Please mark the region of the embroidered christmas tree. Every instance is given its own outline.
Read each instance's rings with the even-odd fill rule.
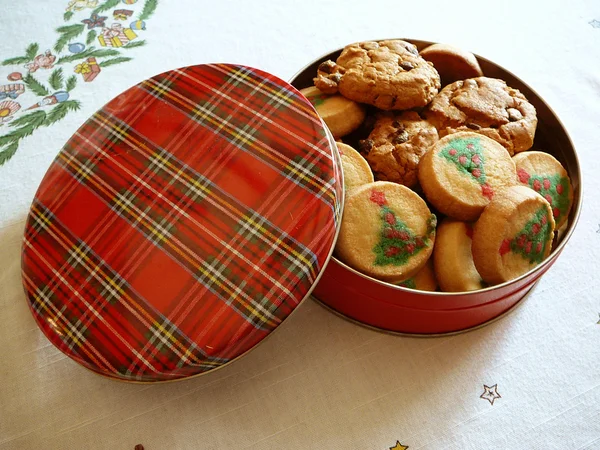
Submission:
[[[499,250],[500,255],[503,256],[511,251],[522,256],[523,258],[528,259],[530,263],[538,263],[542,261],[548,245],[550,245],[549,239],[550,227],[548,220],[547,208],[542,207],[536,213],[526,224],[522,230],[516,234],[513,239],[504,239]]]
[[[440,155],[455,165],[460,172],[474,179],[481,185],[482,195],[491,200],[494,193],[492,189],[486,181],[485,164],[485,160],[479,138],[456,138],[451,141],[450,144],[443,148]]]
[[[562,177],[558,174],[548,175],[530,175],[525,169],[518,169],[517,174],[520,182],[528,185],[546,199],[552,207],[553,215],[557,222],[560,222],[563,216],[567,213],[569,205],[569,193],[570,187],[568,177]]]
[[[435,228],[435,215],[432,215],[428,229],[428,236],[424,237],[415,235],[396,215],[394,211],[389,207],[383,191],[372,190],[370,200],[380,206],[381,230],[380,239],[373,249],[376,256],[374,265],[403,265],[413,256],[417,254],[424,248],[428,246],[430,242],[429,236]]]

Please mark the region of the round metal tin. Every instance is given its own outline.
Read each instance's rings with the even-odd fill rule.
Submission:
[[[537,93],[512,73],[490,61],[476,55],[485,76],[505,80],[509,86],[519,89],[537,109],[538,123],[533,149],[543,150],[553,155],[563,164],[570,176],[574,194],[573,204],[566,229],[556,240],[553,251],[549,257],[534,269],[510,282],[476,291],[452,293],[418,291],[380,281],[360,273],[334,257],[314,291],[313,296],[328,307],[356,322],[385,331],[400,333],[436,336],[447,333],[453,333],[477,327],[507,312],[526,296],[532,287],[557,259],[575,229],[582,206],[582,188],[580,167],[576,152],[565,128],[556,115]],[[319,64],[327,60],[336,60],[343,49],[338,49],[317,59],[298,72],[290,82],[299,89],[311,86]],[[406,39],[414,44],[421,50],[434,42]]]
[[[36,193],[26,225],[22,259],[22,277],[29,305],[35,320],[51,342],[72,359],[95,372],[116,379],[141,382],[173,380],[201,374],[223,366],[253,348],[279,326],[310,293],[330,257],[336,237],[343,198],[343,185],[339,157],[332,137],[308,101],[289,84],[260,70],[236,65],[216,64],[194,66],[163,73],[132,87],[99,110],[70,139],[53,162]]]

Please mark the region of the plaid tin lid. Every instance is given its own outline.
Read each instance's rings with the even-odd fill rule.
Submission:
[[[309,102],[292,85],[257,69],[235,65],[217,64],[193,66],[163,73],[137,85],[110,101],[81,127],[58,154],[37,191],[26,223],[22,261],[22,277],[30,309],[41,330],[57,348],[88,369],[115,379],[146,382],[180,379],[219,368],[252,348],[272,332],[309,295],[331,254],[337,233],[343,194],[340,163],[333,139]]]

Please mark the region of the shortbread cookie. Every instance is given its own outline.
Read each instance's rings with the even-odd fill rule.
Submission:
[[[347,144],[337,143],[337,147],[341,157],[344,179],[344,186],[347,194],[356,187],[373,182],[374,178],[368,163],[356,150]]]
[[[510,87],[502,80],[482,77],[461,81],[457,81],[443,88],[441,92],[435,97],[425,112],[426,117],[437,127],[441,137],[460,131],[473,131],[488,136],[503,145],[512,154],[532,148],[537,122],[536,110],[519,91]]]
[[[530,187],[543,196],[551,205],[556,223],[556,228],[559,229],[567,220],[573,201],[573,190],[567,172],[557,159],[548,153],[536,151],[531,151],[518,154],[513,157],[516,166],[518,179],[520,183]]]
[[[415,275],[425,264],[432,252],[435,236],[436,217],[432,214],[424,201],[415,193],[407,187],[393,183],[380,181],[355,188],[346,200],[342,222],[336,247],[336,255],[348,265],[361,272],[375,278],[393,283],[398,283]]]
[[[412,289],[426,291],[437,291],[437,285],[436,278],[434,272],[433,265],[431,257],[419,272],[418,272],[412,277],[400,283],[399,286],[406,287]]]
[[[540,195],[528,187],[517,185],[499,192],[485,209],[474,227],[472,249],[473,259],[478,272],[485,281],[491,284],[502,283],[516,278],[532,269],[540,263],[550,254],[555,226],[552,210],[549,203]]]
[[[319,115],[327,125],[335,139],[345,136],[358,128],[365,118],[366,113],[364,106],[359,104],[340,95],[329,95],[322,92],[314,86],[303,89],[300,91],[313,105]]]
[[[498,190],[516,184],[516,172],[514,163],[505,148],[490,138],[471,132],[458,132],[440,139],[422,158],[419,167],[419,178],[420,184],[428,200],[441,212],[455,219],[466,221],[475,221]]]
[[[436,128],[413,111],[406,111],[401,113],[386,113],[378,116],[373,129],[368,138],[360,143],[360,151],[364,154],[372,169],[377,180],[397,182],[412,188],[418,183],[418,165],[422,156],[438,139],[438,134]]]
[[[433,63],[440,76],[442,86],[450,84],[456,81],[483,76],[483,73],[475,56],[471,53],[446,44],[432,44],[419,53],[424,59]]]
[[[446,217],[439,225],[436,232],[436,240],[433,255],[433,261],[437,280],[442,291],[451,292],[462,292],[482,289],[485,285],[474,264],[472,254],[472,243],[473,229],[470,223],[455,220]]]
[[[352,44],[344,48],[336,63],[329,61],[323,62],[318,68],[317,76],[314,80],[315,86],[325,93],[335,93],[339,91],[344,97],[358,102],[370,104],[384,110],[399,110],[426,106],[438,92],[440,85],[439,75],[431,63],[422,58],[413,44],[400,40],[386,40],[378,42],[372,41]]]

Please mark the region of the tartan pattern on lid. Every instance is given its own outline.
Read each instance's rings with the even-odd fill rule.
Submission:
[[[341,171],[333,145],[314,109],[293,87],[273,76],[249,67],[219,64],[188,67],[162,74],[133,87],[107,104],[82,126],[59,153],[42,182],[32,205],[26,225],[23,249],[23,282],[31,310],[42,331],[59,349],[84,366],[111,378],[140,381],[157,381],[183,378],[217,368],[248,351],[275,329],[307,295],[324,266],[332,249],[339,220],[342,194]]]

